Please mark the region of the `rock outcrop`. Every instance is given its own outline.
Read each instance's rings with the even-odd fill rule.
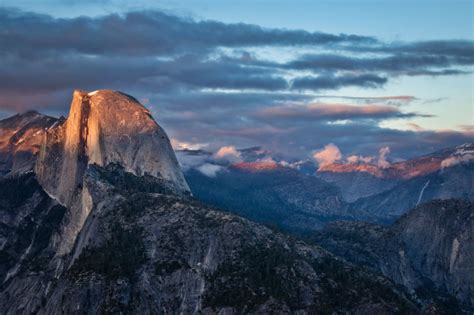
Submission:
[[[396,282],[402,284],[421,299],[426,298],[431,299],[437,293],[455,297],[463,309],[474,310],[474,201],[453,200],[435,200],[419,206],[400,218],[393,226],[386,227],[362,222],[338,222],[330,224],[316,237],[316,241],[334,253],[343,257],[352,262],[379,271]],[[441,304],[450,305],[449,298],[442,298]]]
[[[183,192],[190,192],[183,176],[166,133],[154,120],[148,110],[132,97],[122,93],[108,90],[100,90],[89,93],[78,91],[74,92],[69,115],[66,121],[46,133],[36,165],[36,173],[41,184],[47,191],[64,204],[68,205],[74,202],[77,192],[77,188],[81,185],[84,172],[88,165],[95,164],[102,166],[115,163],[123,166],[127,171],[140,176],[146,174],[164,179],[178,191]]]
[[[36,162],[35,171],[38,180],[44,190],[68,209],[61,233],[62,239],[57,245],[59,254],[66,254],[70,251],[92,208],[92,201],[90,193],[85,186],[83,181],[85,172],[90,165],[106,166],[112,164],[120,165],[128,172],[139,176],[149,175],[160,179],[176,193],[190,194],[189,189],[177,161],[166,133],[154,120],[149,111],[134,98],[120,92],[103,90],[88,93],[75,90],[68,118],[46,131]]]

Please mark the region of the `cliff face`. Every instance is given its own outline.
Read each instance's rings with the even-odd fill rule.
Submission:
[[[318,235],[317,239],[323,246],[337,254],[355,263],[365,265],[372,269],[381,271],[385,275],[422,296],[427,293],[436,291],[454,296],[462,305],[472,310],[474,306],[474,238],[474,202],[458,200],[435,200],[419,206],[400,218],[393,226],[385,227],[359,222],[339,222],[331,224]]]

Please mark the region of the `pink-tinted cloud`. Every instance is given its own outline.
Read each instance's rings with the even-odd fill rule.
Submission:
[[[352,155],[347,157],[347,162],[351,164],[366,163],[371,163],[374,159],[374,157],[372,156],[353,155]]]
[[[421,116],[425,117],[430,115],[423,115],[415,113],[407,113],[401,112],[399,108],[393,106],[372,104],[364,105],[354,105],[334,103],[311,103],[313,104],[299,105],[287,105],[268,108],[259,111],[256,115],[258,117],[268,119],[293,119],[324,120],[339,120],[362,119],[376,119],[403,118]]]
[[[242,160],[241,153],[233,146],[223,146],[225,147],[221,147],[214,155],[214,158],[218,160],[225,160],[233,163],[238,162]]]
[[[313,158],[317,161],[320,167],[322,167],[333,163],[337,161],[341,160],[342,156],[341,152],[337,146],[331,143],[326,145],[325,145],[324,149],[317,151],[313,154]]]

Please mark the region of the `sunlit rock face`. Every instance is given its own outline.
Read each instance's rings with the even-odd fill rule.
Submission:
[[[61,227],[61,240],[57,245],[56,251],[61,255],[69,253],[93,206],[89,189],[83,179],[89,165],[105,166],[110,165],[120,165],[125,171],[138,176],[148,175],[160,179],[177,194],[190,194],[189,189],[175,156],[166,133],[154,120],[149,111],[134,98],[120,92],[104,90],[89,93],[75,90],[68,118],[46,131],[36,163],[35,171],[39,183],[48,194],[68,208],[65,220]]]
[[[58,119],[40,114],[34,111],[30,111],[25,113],[16,115],[0,121],[0,175],[22,173],[32,170],[34,166],[35,157],[38,152],[46,130],[56,123]]]
[[[75,197],[76,190],[81,184],[85,168],[90,164],[96,164],[102,166],[115,163],[121,165],[126,171],[139,176],[147,174],[153,176],[162,178],[170,183],[178,192],[188,192],[189,189],[180,169],[166,133],[154,120],[148,110],[132,97],[122,93],[108,90],[102,90],[89,93],[75,90],[68,118],[65,122],[47,132],[35,169],[39,180],[44,188],[64,204],[70,204]]]
[[[270,171],[282,169],[284,168],[281,165],[274,161],[256,161],[254,162],[243,162],[237,163],[232,165],[232,168],[242,171],[247,172],[253,172]]]

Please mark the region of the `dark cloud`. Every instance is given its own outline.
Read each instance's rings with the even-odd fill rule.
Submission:
[[[382,72],[394,75],[398,75],[402,74],[409,75],[449,75],[464,74],[468,72],[457,69],[452,69],[449,67],[470,65],[474,65],[474,55],[470,56],[466,56],[462,54],[444,55],[439,55],[431,51],[429,54],[398,54],[385,57],[366,57],[362,58],[350,56],[334,55],[307,55],[281,66],[292,69],[309,70],[316,72],[325,71],[353,71]],[[394,46],[394,53],[399,50]],[[471,52],[474,45],[471,42]]]
[[[217,148],[221,146],[232,144],[238,147],[261,145],[266,149],[290,158],[296,158],[309,157],[310,152],[325,145],[330,142],[334,143],[344,152],[348,154],[376,154],[381,147],[390,146],[394,158],[408,158],[428,153],[445,147],[474,141],[474,133],[469,128],[461,131],[401,130],[381,127],[371,121],[364,122],[364,120],[354,119],[350,122],[335,123],[331,121],[309,119],[305,117],[296,117],[285,119],[260,119],[242,114],[233,116],[239,109],[225,113],[215,114],[211,117],[198,115],[191,119],[182,118],[181,123],[174,121],[169,125],[174,127],[168,129],[170,136],[180,139],[192,139],[196,142],[203,142],[213,138],[212,145]],[[163,123],[168,124],[166,117],[162,117]],[[204,123],[201,118],[205,119]]]
[[[360,96],[347,96],[325,95],[319,95],[315,98],[322,99],[328,99],[349,100],[353,102],[365,104],[381,104],[400,107],[401,106],[406,105],[418,100],[416,97],[408,95],[378,96],[380,97]]]
[[[0,8],[0,50],[4,53],[11,53],[28,56],[59,51],[67,51],[95,55],[156,55],[171,54],[189,51],[206,50],[223,46],[227,47],[309,45],[352,44],[371,44],[377,41],[372,37],[342,34],[337,35],[318,32],[309,32],[301,30],[267,29],[254,25],[241,23],[235,24],[229,24],[213,21],[196,21],[192,19],[170,15],[157,11],[133,12],[122,15],[113,14],[97,18],[81,17],[66,19],[61,19],[39,14],[11,9]]]
[[[433,40],[431,41],[423,41],[411,43],[402,43],[385,46],[378,50],[383,51],[405,53],[446,56],[460,60],[464,59],[466,63],[472,63],[474,56],[474,46],[473,41],[469,40]]]
[[[368,74],[356,75],[350,74],[348,75],[333,75],[307,76],[294,79],[291,86],[294,89],[306,89],[315,91],[326,90],[336,90],[343,87],[354,86],[368,88],[376,88],[382,86],[387,82],[387,78],[378,76],[373,74]]]
[[[58,103],[57,95],[63,95],[63,107],[67,106],[68,98],[71,90],[75,89],[94,90],[103,88],[122,89],[129,91],[151,92],[156,93],[164,91],[173,92],[175,104],[179,99],[181,94],[185,91],[214,88],[239,90],[246,89],[253,89],[269,91],[284,90],[288,87],[287,81],[270,70],[207,59],[202,56],[190,55],[182,56],[176,59],[164,61],[149,57],[124,58],[114,57],[91,57],[80,55],[68,54],[54,58],[46,58],[39,61],[24,61],[18,58],[12,57],[0,59],[0,95],[0,106],[7,109],[20,111],[30,107],[45,103],[49,93],[51,105]],[[246,96],[241,94],[241,100],[250,100],[254,94],[250,93]]]
[[[243,146],[260,145],[285,155],[301,156],[332,141],[345,151],[362,154],[376,152],[382,146],[389,145],[396,156],[405,157],[472,140],[472,130],[434,132],[425,130],[405,131],[382,128],[377,123],[391,119],[408,119],[424,115],[405,111],[401,106],[417,99],[413,96],[364,97],[338,96],[344,104],[327,102],[328,106],[316,108],[309,105],[332,95],[315,95],[313,91],[331,91],[347,87],[380,88],[394,77],[402,75],[456,75],[469,73],[474,61],[474,43],[470,41],[430,41],[406,43],[385,43],[375,38],[363,36],[265,28],[247,24],[229,24],[213,21],[199,21],[155,11],[133,12],[121,15],[112,14],[100,17],[59,18],[11,9],[0,8],[0,111],[23,111],[27,109],[38,109],[54,114],[66,114],[73,89],[94,90],[104,88],[122,90],[135,96],[153,111],[158,120],[172,137],[188,142]],[[324,51],[329,53],[296,56],[299,50],[294,50],[294,61],[277,63],[279,48],[297,48],[312,51]],[[270,48],[275,54],[249,53],[253,48]]]

